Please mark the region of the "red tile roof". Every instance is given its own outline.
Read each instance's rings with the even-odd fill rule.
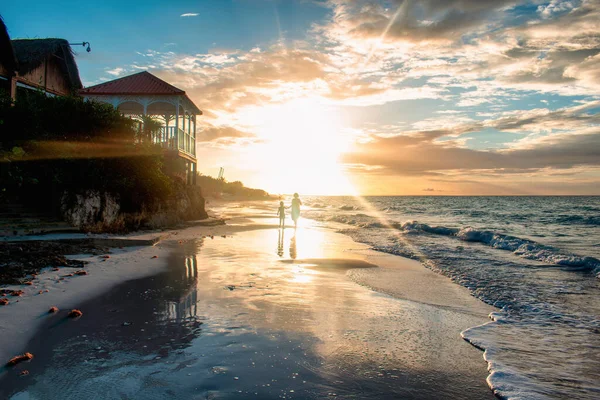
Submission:
[[[80,94],[120,95],[185,95],[184,91],[173,86],[146,71],[138,73],[106,82],[80,90]]]

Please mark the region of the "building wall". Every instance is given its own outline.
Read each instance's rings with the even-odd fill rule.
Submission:
[[[50,56],[47,61],[28,73],[23,75],[20,75],[18,80],[23,83],[46,91],[58,95],[69,95],[71,91],[68,80],[61,70],[58,60],[54,57]]]

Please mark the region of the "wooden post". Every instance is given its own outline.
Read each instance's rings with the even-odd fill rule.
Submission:
[[[11,77],[10,84],[10,92],[11,98],[14,102],[16,100],[17,88],[17,78],[15,77]]]
[[[175,137],[174,144],[175,150],[178,150],[179,149],[178,144],[178,140],[179,120],[179,102],[176,107],[175,126],[175,131],[174,135]]]
[[[165,125],[164,132],[164,137],[161,137],[161,145],[164,147],[167,142],[168,135],[169,117],[170,117],[169,114],[164,114]]]
[[[192,140],[192,153],[195,157],[196,153],[196,114],[193,114],[193,123]]]
[[[49,56],[46,56],[44,63],[44,93],[47,94],[47,84],[48,66],[48,60]]]
[[[191,152],[191,139],[190,141],[191,133],[191,121],[192,117],[191,114],[188,113],[188,134],[186,138],[186,152],[187,150],[190,154]]]

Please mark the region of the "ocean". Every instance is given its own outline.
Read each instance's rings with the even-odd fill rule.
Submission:
[[[424,266],[448,277],[471,291],[472,295],[497,308],[487,324],[468,329],[461,333],[464,339],[483,350],[491,372],[487,382],[501,397],[531,399],[559,398],[600,399],[600,197],[420,197],[332,197],[304,196],[302,216],[350,236],[356,241],[368,244],[376,250],[419,260]]]

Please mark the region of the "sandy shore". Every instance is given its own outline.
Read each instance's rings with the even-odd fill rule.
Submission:
[[[34,361],[3,371],[0,383],[0,397],[29,398],[256,398],[494,398],[485,383],[486,367],[481,352],[459,338],[461,330],[487,322],[491,308],[470,296],[466,290],[421,266],[418,262],[372,251],[343,235],[307,224],[295,233],[293,229],[277,230],[272,219],[236,218],[228,226],[182,229],[154,247],[115,250],[106,261],[90,259],[90,275],[57,282],[51,270],[39,276],[34,289],[51,288],[45,295],[26,295],[16,304],[0,309],[2,341],[0,355],[5,358],[27,350],[35,354]],[[85,314],[78,320],[65,320],[66,310],[79,307]],[[51,317],[45,313],[51,304],[65,311]],[[31,373],[23,379],[17,375],[24,367]]]
[[[12,290],[21,290],[25,293],[19,297],[6,296],[10,301],[9,306],[0,306],[0,338],[0,360],[7,360],[21,350],[33,336],[50,308],[55,306],[62,310],[70,310],[79,306],[82,302],[94,297],[125,281],[154,275],[168,267],[166,257],[171,251],[165,247],[164,242],[183,240],[178,238],[179,230],[166,232],[150,232],[133,234],[122,237],[126,239],[147,240],[161,237],[163,241],[154,246],[114,248],[101,256],[93,256],[85,254],[68,256],[71,258],[88,262],[85,268],[89,275],[68,277],[66,276],[82,268],[62,268],[56,272],[47,267],[31,281],[34,285],[4,285],[0,288]],[[214,227],[198,227],[194,229],[194,235],[219,235],[232,232],[241,228],[223,226]],[[79,234],[66,234],[35,237],[27,237],[28,240],[43,239],[79,238],[88,236]],[[123,236],[103,235],[96,235],[100,238],[120,238]]]

